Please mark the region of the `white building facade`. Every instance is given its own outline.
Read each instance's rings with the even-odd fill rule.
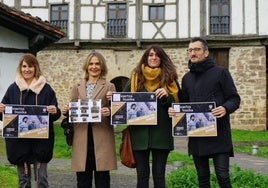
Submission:
[[[2,99],[3,96],[10,83],[14,82],[14,79],[16,74],[16,70],[18,63],[20,56],[21,58],[22,52],[16,52],[12,53],[4,52],[0,50],[0,98]],[[28,48],[28,39],[27,37],[17,33],[4,27],[0,26],[0,34],[1,48],[12,48],[16,45],[18,49],[23,49]]]

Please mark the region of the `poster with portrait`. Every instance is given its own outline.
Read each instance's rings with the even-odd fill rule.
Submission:
[[[155,94],[152,92],[116,92],[112,94],[111,105],[111,124],[115,124],[140,125],[156,125],[157,123],[157,103]]]
[[[84,100],[79,99],[76,101],[70,102],[69,105],[69,121],[70,123],[95,122],[101,122],[101,99],[91,100],[92,99]]]
[[[41,138],[45,139],[49,137],[49,114],[47,110],[46,106],[34,105],[7,105],[6,104],[5,109],[3,116],[3,127],[2,136],[5,138]]]
[[[215,102],[195,102],[191,103],[173,103],[172,106],[175,110],[175,114],[172,118],[172,128],[173,136],[176,137],[186,136],[187,137],[210,137],[217,136],[217,122],[216,117],[212,115],[211,110],[216,107],[215,106]]]

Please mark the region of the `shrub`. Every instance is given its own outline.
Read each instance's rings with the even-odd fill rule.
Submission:
[[[233,188],[234,187],[253,188],[266,188],[268,184],[268,175],[264,175],[259,173],[256,173],[250,170],[243,170],[239,167],[235,165],[231,167],[230,176]]]
[[[167,187],[170,188],[186,188],[197,187],[197,177],[195,169],[193,168],[181,167],[183,168],[180,168],[171,172],[167,175]]]
[[[235,188],[266,188],[268,184],[268,176],[261,174],[252,172],[254,171],[248,170],[243,170],[239,167],[235,165],[233,165],[230,169],[230,178],[232,183],[232,187]],[[173,171],[168,174],[167,175],[167,187],[170,188],[194,188],[198,187],[197,176],[196,171],[194,168],[184,167]],[[214,188],[219,187],[216,176],[215,172],[211,172],[211,187]]]

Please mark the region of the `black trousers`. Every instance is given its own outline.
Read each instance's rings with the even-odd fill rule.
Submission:
[[[87,155],[86,168],[85,172],[78,172],[76,173],[77,177],[77,188],[92,188],[92,183],[93,177],[94,175],[95,187],[96,188],[110,188],[110,172],[108,171],[96,171],[96,164],[95,159],[94,144],[92,130],[92,128],[90,124],[89,123],[88,132],[88,150]]]
[[[221,188],[231,188],[231,184],[229,174],[229,154],[227,153],[220,153],[222,154],[217,154],[210,156],[201,156],[203,157],[193,156],[193,157],[198,176],[199,188],[210,188],[210,175],[209,158],[212,158],[213,160],[214,167],[218,182]]]
[[[150,168],[150,164],[149,160],[150,156],[150,151],[152,154],[152,174],[153,176],[154,188],[165,188],[165,173],[168,154],[169,154],[170,150],[158,149],[152,149],[150,150],[136,150],[134,151],[134,155],[136,162],[137,182],[137,188],[149,188]]]

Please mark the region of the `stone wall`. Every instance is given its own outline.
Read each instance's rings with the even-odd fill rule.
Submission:
[[[266,56],[265,47],[233,47],[230,51],[230,66],[229,68],[234,80],[241,98],[241,102],[240,109],[237,110],[233,116],[232,120],[232,124],[234,128],[242,129],[255,130],[261,130],[265,129],[266,125]]]
[[[266,130],[266,64],[265,47],[233,47],[230,49],[229,60],[229,69],[241,97],[241,104],[239,109],[231,115],[232,128],[240,129],[259,130]],[[82,66],[87,56],[91,52],[88,50],[44,50],[38,53],[37,57],[40,63],[43,72],[49,82],[56,92],[60,108],[69,103],[69,92],[72,85],[83,77]],[[118,50],[95,49],[102,53],[107,61],[108,71],[107,79],[111,80],[116,77],[121,76],[129,77],[132,70],[144,52],[144,49],[138,49],[122,51]],[[176,65],[179,76],[179,82],[186,71],[188,71],[187,63],[186,48],[165,48],[166,51],[170,56]]]

